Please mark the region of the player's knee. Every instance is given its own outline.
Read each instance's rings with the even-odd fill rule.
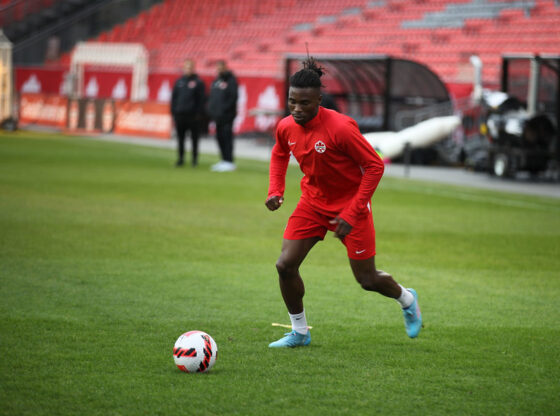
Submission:
[[[297,266],[292,265],[292,264],[281,257],[277,260],[276,264],[276,268],[280,277],[283,278],[289,278],[295,274],[297,274]]]

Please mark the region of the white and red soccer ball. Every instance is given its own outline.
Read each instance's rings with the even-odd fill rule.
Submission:
[[[217,358],[218,349],[215,341],[210,335],[202,331],[193,330],[182,334],[174,344],[173,353],[174,362],[181,371],[189,373],[206,372],[212,368]]]

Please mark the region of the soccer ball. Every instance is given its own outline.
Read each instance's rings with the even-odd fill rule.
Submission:
[[[217,358],[218,349],[216,343],[212,337],[203,331],[194,330],[182,334],[174,344],[173,353],[174,362],[181,371],[189,373],[206,372],[212,368]]]

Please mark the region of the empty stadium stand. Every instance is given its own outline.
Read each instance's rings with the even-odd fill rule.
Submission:
[[[21,38],[43,26],[61,17],[72,13],[79,8],[84,6],[87,0],[0,0],[0,26],[13,42]]]
[[[197,59],[199,73],[213,73],[216,59],[227,59],[235,72],[246,75],[282,76],[284,55],[288,53],[305,53],[306,44],[311,54],[385,54],[422,62],[448,82],[470,82],[474,74],[468,58],[474,54],[479,55],[483,63],[483,81],[497,85],[502,53],[560,53],[560,3],[556,0],[343,0],[192,0],[187,3],[180,0],[166,0],[104,33],[93,40],[104,42],[142,42],[150,52],[150,69],[155,70],[176,70],[186,56]],[[68,63],[68,54],[61,62]]]
[[[61,51],[65,52],[71,50],[77,42],[93,38],[103,31],[107,30],[159,2],[164,0],[8,0],[0,0],[0,27],[9,40],[14,44],[13,53],[13,60],[16,65],[38,65],[56,63]]]
[[[21,0],[0,0],[0,16],[5,17],[0,22],[0,26],[4,26],[12,22],[20,21],[31,14],[38,12],[53,5],[58,0],[29,0],[25,1]]]

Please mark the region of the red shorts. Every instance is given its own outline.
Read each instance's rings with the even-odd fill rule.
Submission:
[[[284,234],[284,239],[291,240],[300,240],[315,237],[319,237],[322,241],[326,234],[327,230],[334,231],[337,225],[328,223],[334,218],[317,212],[308,205],[300,201],[288,221]],[[347,249],[348,257],[352,259],[359,260],[367,259],[375,255],[375,231],[371,212],[363,215],[353,227],[351,231],[345,238],[341,240]]]

